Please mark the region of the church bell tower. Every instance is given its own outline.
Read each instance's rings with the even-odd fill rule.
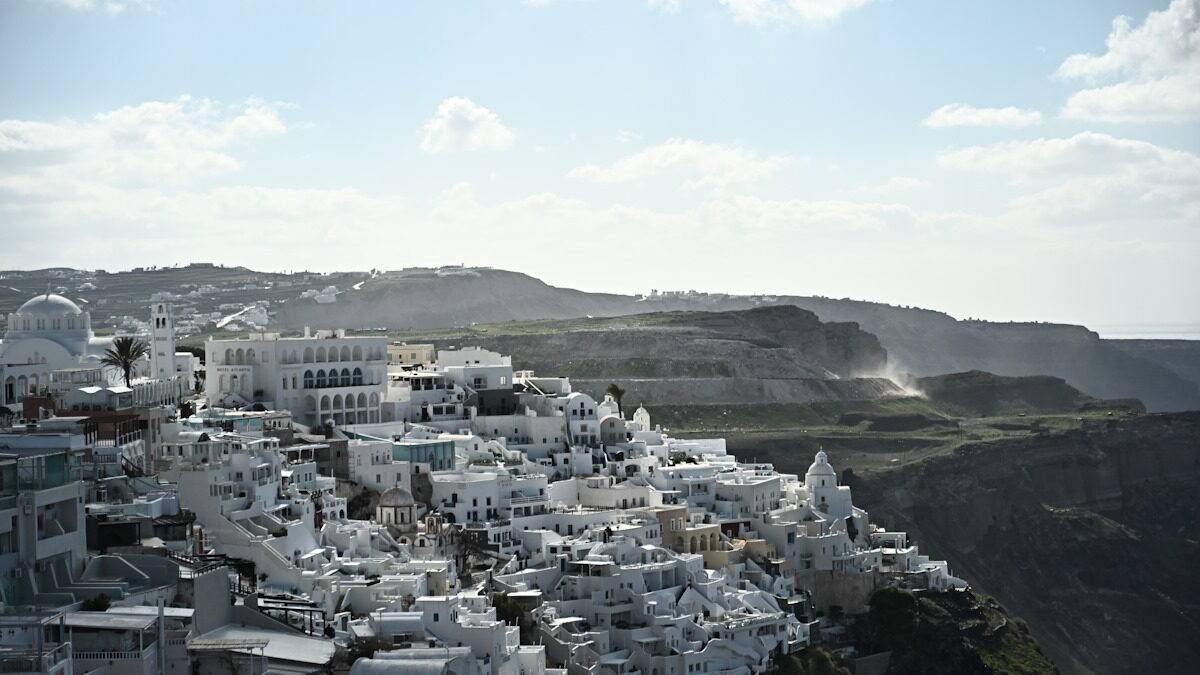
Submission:
[[[151,377],[160,380],[165,380],[175,377],[175,340],[170,305],[165,303],[154,303],[151,309],[151,332],[152,342],[150,346]]]

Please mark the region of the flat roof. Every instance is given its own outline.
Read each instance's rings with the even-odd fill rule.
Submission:
[[[106,612],[112,614],[121,614],[152,615],[156,617],[158,613],[158,608],[154,606],[122,606],[110,607]],[[179,618],[188,618],[193,617],[196,609],[184,607],[163,607],[164,617]]]
[[[310,637],[302,634],[229,624],[218,628],[188,642],[189,649],[219,649],[221,644],[229,645],[228,649],[256,649],[261,647],[268,659],[322,665],[333,659],[335,648],[333,641]]]
[[[153,627],[158,617],[149,615],[119,614],[104,612],[80,612],[69,612],[64,615],[65,625],[72,628],[111,629],[112,630],[146,630]]]

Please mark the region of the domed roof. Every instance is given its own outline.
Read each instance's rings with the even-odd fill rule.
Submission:
[[[836,473],[833,468],[828,462],[827,456],[824,451],[819,451],[816,455],[814,461],[810,466],[806,474],[808,476],[832,476],[836,477]]]
[[[25,303],[17,310],[16,315],[26,317],[48,317],[52,318],[69,316],[82,314],[80,308],[73,302],[67,298],[56,294],[47,293],[36,296]]]
[[[410,491],[400,486],[395,486],[386,490],[381,494],[378,505],[380,507],[394,507],[411,506],[415,504],[415,499]]]

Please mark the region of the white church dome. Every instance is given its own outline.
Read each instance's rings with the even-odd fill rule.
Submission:
[[[824,451],[820,451],[816,454],[814,462],[809,466],[806,476],[832,476],[836,477],[836,473],[832,466],[828,463],[827,455]]]
[[[378,504],[379,507],[391,508],[392,507],[403,507],[415,505],[415,500],[411,492],[407,489],[400,486],[394,486],[384,491],[381,495]]]
[[[73,302],[67,298],[56,294],[48,293],[36,296],[25,303],[17,310],[16,315],[21,317],[40,318],[55,318],[81,315],[81,309]]]

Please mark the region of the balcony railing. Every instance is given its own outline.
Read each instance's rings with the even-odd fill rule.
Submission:
[[[155,652],[156,647],[154,643],[140,650],[118,651],[74,651],[73,658],[78,661],[82,661],[103,660],[107,661],[126,660],[143,660]]]
[[[48,672],[63,661],[67,660],[70,652],[70,643],[64,643],[53,647],[48,646],[40,652],[33,649],[16,649],[0,648],[0,673],[43,673]]]

